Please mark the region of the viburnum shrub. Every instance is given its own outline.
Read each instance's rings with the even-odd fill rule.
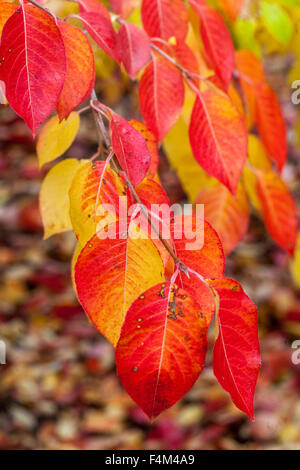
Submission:
[[[287,158],[286,130],[280,107],[274,92],[267,82],[262,64],[251,50],[235,50],[227,24],[236,19],[244,1],[221,0],[218,5],[221,12],[202,0],[110,0],[111,13],[99,0],[78,0],[78,11],[60,19],[43,5],[47,2],[20,0],[19,5],[0,1],[0,26],[2,30],[0,50],[0,77],[3,94],[11,107],[26,123],[35,137],[41,126],[37,141],[37,153],[41,166],[58,158],[70,147],[78,132],[81,112],[92,111],[100,148],[91,158],[62,160],[50,169],[42,184],[40,205],[46,237],[73,228],[78,242],[72,262],[73,285],[80,302],[95,327],[116,347],[117,373],[127,391],[150,418],[154,418],[185,395],[197,379],[205,363],[208,329],[215,314],[217,334],[213,356],[213,370],[220,384],[230,394],[235,405],[253,419],[253,402],[260,361],[256,307],[236,281],[224,277],[224,255],[233,250],[246,233],[249,219],[249,199],[261,215],[270,234],[280,247],[293,256],[297,234],[297,219],[295,203],[280,175]],[[158,149],[162,144],[172,160],[172,145],[194,152],[193,166],[200,175],[198,193],[193,202],[204,205],[206,221],[199,221],[198,211],[189,215],[174,213],[157,175]],[[139,104],[143,122],[126,120],[98,99],[94,90],[95,72],[93,47],[94,42],[133,79],[139,81]],[[176,141],[176,124],[182,119],[188,129],[185,140]],[[126,19],[136,7],[141,7],[142,28]],[[180,163],[185,172],[189,170],[189,159]],[[75,111],[86,100],[88,105]],[[258,133],[247,136],[256,127]],[[156,213],[154,207],[165,209]],[[43,123],[53,112],[57,113]]]

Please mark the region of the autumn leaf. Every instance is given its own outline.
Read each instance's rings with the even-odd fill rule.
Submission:
[[[95,74],[95,69],[93,52],[89,42],[84,33],[74,26],[59,20],[58,25],[64,42],[66,58],[66,76],[63,89],[60,96],[56,107],[60,120],[67,118],[72,111],[89,97],[94,86]],[[76,86],[74,86],[74,77],[76,77]]]
[[[113,345],[117,343],[125,316],[132,302],[147,289],[164,280],[164,268],[159,253],[150,238],[135,238],[136,227],[134,223],[128,224],[125,220],[125,226],[117,224],[116,237],[112,239],[100,239],[99,234],[103,236],[106,230],[100,231],[89,240],[79,255],[75,268],[75,278],[79,300],[90,319],[96,327]],[[112,224],[113,229],[116,225]]]
[[[234,68],[234,48],[230,34],[222,17],[219,12],[210,6],[203,0],[189,0],[191,5],[195,10],[201,19],[200,31],[204,47],[205,53],[211,65],[227,90],[231,80]]]
[[[10,18],[17,8],[17,5],[13,4],[14,3],[3,2],[1,3],[0,4],[0,34],[1,34],[3,27],[7,20]]]
[[[74,177],[69,193],[70,201],[70,216],[75,235],[83,248],[89,239],[96,233],[103,224],[106,225],[108,218],[107,210],[111,204],[111,222],[119,217],[119,208],[123,208],[126,215],[127,212],[126,203],[127,191],[124,181],[104,162],[87,162],[82,166],[78,170]],[[101,210],[100,206],[106,204],[105,209]]]
[[[119,15],[124,18],[128,17],[132,11],[133,10],[137,7],[138,7],[139,3],[140,0],[110,0],[110,4],[113,11]]]
[[[140,133],[126,120],[120,116],[112,112],[110,126],[111,131],[112,147],[122,168],[126,173],[133,185],[135,186],[143,180],[149,168],[151,157],[145,140],[141,133]]]
[[[279,246],[285,250],[291,255],[293,255],[297,240],[298,226],[297,207],[286,185],[278,174],[272,171],[265,172],[258,170],[256,173],[257,177],[257,183],[258,193],[261,203],[264,221],[269,232],[273,239],[277,242]]]
[[[256,383],[261,362],[260,357],[259,348],[257,314],[257,310],[255,305],[244,292],[241,286],[237,282],[230,279],[222,279],[209,281],[210,286],[216,291],[219,304],[219,309],[217,317],[217,323],[219,331],[218,337],[215,344],[213,355],[213,365],[214,373],[220,384],[230,395],[236,406],[253,420],[254,416],[253,402]]]
[[[127,313],[116,350],[117,374],[129,394],[148,416],[151,420],[174,404],[189,391],[197,379],[203,367],[207,348],[207,326],[205,318],[200,317],[198,304],[184,291],[168,281],[154,286],[137,297]]]
[[[150,40],[144,30],[134,24],[124,21],[118,33],[117,37],[119,52],[119,54],[124,65],[126,71],[130,77],[134,80],[136,79],[141,69],[149,62],[151,57]]]
[[[150,165],[147,172],[146,177],[152,179],[156,177],[158,167],[159,159],[158,148],[158,144],[157,140],[152,132],[148,128],[145,124],[139,121],[135,120],[129,120],[130,124],[139,132],[141,133],[144,138],[146,142],[147,147],[150,154]]]
[[[160,56],[155,56],[152,61],[145,69],[141,78],[139,89],[139,100],[142,115],[147,125],[160,143],[167,133],[176,122],[180,114],[184,100],[184,88],[183,79],[180,71],[171,63],[166,59]]]
[[[104,16],[109,20],[110,20],[110,16],[109,12],[105,6],[98,0],[78,0],[79,8],[80,13],[85,12],[95,12],[100,14]]]
[[[277,164],[279,171],[281,171],[286,162],[287,156],[287,141],[285,121],[276,94],[268,84],[264,85],[256,89],[257,97],[257,124],[260,135],[269,155]]]
[[[224,251],[227,256],[239,243],[244,237],[247,231],[249,222],[250,210],[247,196],[241,182],[238,187],[236,196],[233,196],[226,187],[220,184],[210,187],[204,187],[198,195],[196,203],[204,204],[204,212],[205,220],[210,223],[219,235]]]
[[[180,42],[185,40],[188,30],[188,14],[183,0],[143,0],[141,10],[142,19],[144,28],[150,37],[158,37],[167,41],[170,37],[174,37]]]
[[[236,20],[240,13],[244,5],[245,1],[246,0],[218,0],[218,2],[230,21],[234,22]]]
[[[190,141],[195,158],[208,174],[215,177],[229,189],[234,195],[247,157],[247,132],[243,119],[228,96],[219,90],[209,89],[203,92],[198,92],[192,113],[189,131]]]
[[[78,15],[73,15],[74,17],[78,17],[82,22],[85,28],[92,38],[100,47],[105,52],[118,63],[120,63],[119,51],[117,43],[117,36],[113,28],[110,18],[106,16],[106,14],[94,11],[88,11],[84,10]]]
[[[188,276],[180,270],[176,281],[177,285],[187,291],[192,298],[196,300],[200,307],[201,314],[206,320],[209,326],[215,310],[214,300],[210,291],[204,281],[205,278],[216,277],[224,277],[225,261],[223,249],[218,235],[208,222],[198,218],[195,216],[176,216],[171,224],[171,234],[174,250],[177,256],[184,265],[189,269]]]
[[[8,19],[3,28],[1,39],[0,54],[1,58],[0,79],[6,84],[6,97],[10,105],[25,121],[34,136],[42,123],[51,113],[55,107],[63,87],[66,73],[66,63],[63,40],[53,17],[44,11],[31,5],[22,3],[13,15]]]
[[[256,108],[257,104],[256,89],[266,83],[266,79],[262,63],[250,50],[240,50],[235,52],[235,62],[239,80],[245,101],[247,111],[248,125],[251,128],[256,122]]]
[[[79,161],[75,159],[66,159],[54,166],[48,173],[44,179],[42,185],[39,198],[40,210],[44,227],[44,240],[55,234],[70,230],[72,229],[72,226],[69,214],[69,189],[73,179],[77,171],[84,161]]]
[[[39,161],[39,166],[41,167],[45,164],[54,160],[67,151],[67,150],[72,144],[78,132],[80,124],[80,118],[78,113],[72,113],[67,120],[62,120],[60,123],[57,115],[48,120],[41,130],[38,136],[36,149]]]

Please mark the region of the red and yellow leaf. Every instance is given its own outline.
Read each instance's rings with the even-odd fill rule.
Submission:
[[[215,177],[229,189],[234,195],[247,157],[248,145],[247,131],[242,117],[237,110],[228,96],[219,90],[208,89],[204,92],[198,93],[192,113],[189,131],[190,141],[194,156],[198,162],[208,174]]]
[[[149,61],[151,57],[150,40],[149,38],[143,29],[131,23],[124,21],[118,33],[117,39],[118,39],[119,54],[127,73],[133,80],[137,78],[139,72]]]
[[[241,182],[238,187],[236,196],[233,196],[226,187],[220,184],[210,187],[204,187],[198,195],[196,203],[204,204],[204,218],[209,222],[219,235],[224,251],[227,256],[239,243],[244,237],[248,229],[250,210],[247,196]]]
[[[237,407],[248,415],[253,421],[254,417],[254,411],[253,402],[256,383],[261,363],[259,349],[257,311],[255,304],[247,297],[242,288],[237,282],[229,279],[221,279],[209,281],[210,286],[215,290],[218,296],[219,308],[217,319],[219,334],[215,344],[213,356],[213,362],[214,374],[223,388],[230,394],[233,401]]]
[[[184,41],[188,31],[188,15],[184,0],[143,0],[142,3],[141,14],[144,28],[150,37],[158,37],[167,41],[170,37],[175,37],[179,41]]]
[[[104,234],[104,230],[99,232],[89,240],[79,255],[75,269],[75,278],[79,300],[90,319],[96,327],[112,344],[116,345],[119,338],[122,325],[128,310],[133,301],[146,290],[164,280],[164,268],[159,253],[150,238],[141,238],[137,239],[131,235],[135,229],[135,225],[132,221],[127,230],[127,224],[125,220],[125,229],[117,226],[116,239],[100,239],[99,234]],[[115,224],[111,224],[113,229]]]
[[[184,85],[182,75],[178,68],[161,56],[154,56],[152,61],[146,68],[141,78],[139,89],[139,100],[142,115],[148,127],[153,133],[160,143],[176,122],[180,114],[184,100]]]
[[[95,74],[95,68],[93,51],[88,40],[81,30],[72,25],[59,20],[58,25],[64,42],[66,58],[66,76],[63,88],[56,107],[60,120],[67,118],[72,111],[89,97],[94,86]],[[74,86],[74,79],[76,76],[76,86]]]
[[[108,217],[107,210],[101,210],[100,206],[105,204],[113,206],[110,212],[111,221],[115,220],[119,215],[119,202],[123,208],[126,202],[118,197],[126,197],[127,193],[124,181],[108,166],[103,162],[86,162],[86,164],[79,169],[74,178],[69,192],[70,202],[70,217],[75,234],[82,248],[87,242],[99,229],[103,224],[107,224]],[[127,208],[125,208],[125,214],[127,214]]]
[[[51,113],[55,107],[63,87],[66,73],[66,63],[63,40],[53,17],[44,11],[32,5],[22,4],[4,25],[1,38],[0,53],[1,58],[0,79],[6,84],[6,97],[11,107],[24,119],[34,136],[42,123]]]
[[[196,381],[204,365],[207,345],[207,325],[205,319],[201,316],[198,304],[184,291],[169,282],[165,282],[152,287],[137,298],[128,311],[116,350],[117,374],[129,394],[151,419],[156,417],[163,411],[170,407],[186,394]]]
[[[231,37],[226,25],[220,13],[212,7],[206,4],[205,0],[188,0],[199,16],[201,21],[200,31],[206,55],[211,65],[227,90],[231,80],[234,68],[234,49]]]

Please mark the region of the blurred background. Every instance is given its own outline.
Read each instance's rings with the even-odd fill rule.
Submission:
[[[39,169],[33,140],[25,124],[4,104],[0,111],[0,338],[6,345],[6,364],[0,365],[0,449],[169,449],[300,449],[300,363],[300,342],[298,360],[292,343],[300,338],[300,260],[291,263],[288,257],[268,236],[261,220],[253,213],[247,237],[227,259],[226,275],[238,280],[258,307],[262,363],[255,399],[256,419],[253,423],[236,408],[214,378],[212,366],[213,327],[210,333],[210,346],[207,356],[207,363],[197,383],[183,399],[151,424],[126,393],[116,376],[113,349],[88,321],[73,292],[70,274],[70,260],[75,247],[75,236],[68,232],[43,241],[43,231],[39,211],[38,198],[41,182],[50,166]],[[246,37],[238,32],[253,22],[253,47],[258,47],[266,68],[269,82],[276,91],[283,107],[289,134],[289,161],[284,171],[284,178],[300,207],[300,163],[299,128],[300,105],[291,103],[292,81],[300,78],[300,68],[297,56],[299,38],[300,6],[292,20],[293,30],[289,45],[283,45],[268,29],[257,16],[241,19],[234,33],[237,42]],[[138,118],[137,84],[128,81],[108,57],[97,51],[97,96],[126,118]],[[91,113],[81,115],[80,134],[66,155],[75,158],[89,158],[97,150],[97,138]],[[176,173],[169,164],[167,157],[162,150],[158,173],[172,203],[186,201],[187,196]],[[66,10],[74,8],[67,5]]]

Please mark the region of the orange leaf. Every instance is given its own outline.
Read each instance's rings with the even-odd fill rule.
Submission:
[[[198,304],[184,291],[169,282],[152,287],[137,298],[128,311],[116,350],[117,374],[129,394],[151,419],[157,416],[163,411],[177,402],[180,398],[186,394],[196,381],[204,365],[207,345],[207,325],[205,319],[201,317]]]
[[[297,208],[293,199],[286,185],[278,175],[274,171],[264,172],[258,170],[256,173],[258,180],[258,193],[262,206],[263,215],[266,226],[271,236],[278,244],[282,248],[292,255],[293,255],[296,244],[297,238],[298,227]]]
[[[247,156],[247,148],[248,142],[247,133],[243,119],[228,96],[219,90],[214,90],[210,88],[203,93],[198,92],[192,113],[189,131],[190,141],[195,158],[208,174],[215,177],[222,183],[234,194],[236,190]]]
[[[262,63],[251,51],[245,50],[240,50],[235,53],[235,61],[239,80],[244,97],[248,114],[248,124],[250,128],[256,123],[256,88],[264,84],[266,79]]]
[[[57,110],[60,120],[67,118],[72,111],[89,97],[94,85],[95,73],[94,56],[89,42],[85,35],[76,27],[63,21],[59,21],[58,24],[64,43],[66,56],[66,77],[63,89],[57,104]],[[74,77],[76,77],[76,86],[74,86]]]
[[[219,2],[220,6],[227,16],[229,20],[233,22],[236,20],[240,13],[244,3],[244,0],[219,0]]]
[[[212,187],[206,187],[201,190],[197,198],[197,203],[204,204],[204,214],[205,218],[214,228],[218,234],[221,240],[225,255],[229,254],[238,244],[244,237],[247,232],[249,220],[249,214],[250,210],[247,196],[242,185],[240,183],[235,198],[224,185],[219,184]]]
[[[281,171],[286,162],[287,156],[287,141],[285,121],[284,120],[278,99],[275,93],[269,85],[265,84],[264,86],[258,87],[256,91],[257,101],[257,124],[260,135],[269,155],[277,164],[279,171]]]
[[[156,175],[158,167],[159,158],[158,149],[158,143],[153,133],[149,130],[145,124],[139,121],[135,120],[131,120],[130,123],[137,131],[141,133],[145,140],[150,154],[151,159],[149,168],[146,175],[149,179],[153,179]]]
[[[0,3],[0,35],[2,31],[4,25],[8,19],[15,11],[17,7],[17,5],[11,3],[6,2]]]

